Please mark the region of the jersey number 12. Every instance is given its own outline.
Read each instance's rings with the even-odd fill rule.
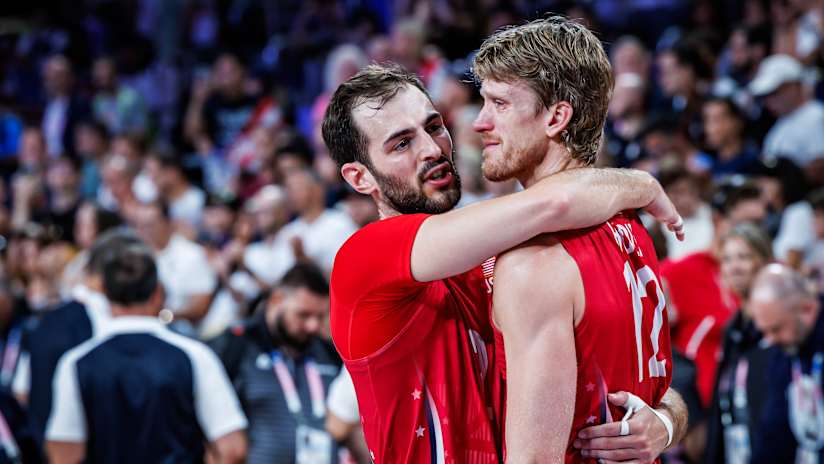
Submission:
[[[663,323],[663,312],[665,305],[665,299],[657,278],[649,266],[645,266],[634,273],[629,262],[625,262],[624,275],[627,285],[631,293],[633,306],[635,335],[638,365],[638,381],[642,382],[644,378],[643,344],[642,340],[643,298],[648,297],[646,286],[653,281],[658,303],[654,310],[653,325],[650,337],[652,345],[652,355],[647,361],[650,377],[666,377],[666,369],[665,360],[657,360],[659,348],[659,338]]]

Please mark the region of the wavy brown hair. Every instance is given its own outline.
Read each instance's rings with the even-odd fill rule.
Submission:
[[[589,166],[595,162],[603,136],[603,131],[614,81],[610,63],[599,39],[583,25],[559,16],[555,16],[500,30],[484,41],[474,59],[473,72],[479,81],[490,79],[505,82],[522,80],[539,96],[540,103],[535,112],[561,101],[567,101],[573,108],[573,114],[567,128],[562,134],[562,138],[572,157]]]

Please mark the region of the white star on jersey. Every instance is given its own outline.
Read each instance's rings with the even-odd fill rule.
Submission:
[[[416,435],[418,438],[422,438],[425,430],[426,429],[421,426],[419,426],[415,431]]]
[[[420,400],[421,398],[421,391],[417,389],[416,389],[412,392],[412,396],[414,400]]]

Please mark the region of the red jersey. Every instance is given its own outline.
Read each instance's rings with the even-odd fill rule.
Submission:
[[[489,319],[491,294],[480,267],[459,276],[432,282],[417,282],[411,274],[411,251],[417,231],[428,215],[405,215],[371,223],[353,235],[338,252],[331,278],[331,327],[333,339],[351,375],[356,390],[365,437],[374,463],[450,463],[483,464],[500,462],[500,433],[495,424],[489,384],[490,363],[494,353],[492,328]]]
[[[704,406],[708,408],[712,399],[723,334],[725,326],[740,304],[734,293],[720,285],[720,263],[710,252],[698,252],[675,261],[667,261],[662,264],[661,271],[666,283],[674,315],[675,323],[673,327],[673,344],[684,356],[695,361],[697,376],[697,388]]]
[[[569,255],[575,260],[582,278],[586,301],[583,317],[574,329],[578,370],[575,411],[566,462],[588,462],[571,445],[580,430],[588,426],[620,420],[624,413],[623,409],[609,405],[606,396],[608,392],[627,391],[633,393],[653,407],[657,406],[671,383],[672,363],[666,305],[658,274],[658,264],[651,239],[637,217],[619,214],[600,226],[555,234]]]

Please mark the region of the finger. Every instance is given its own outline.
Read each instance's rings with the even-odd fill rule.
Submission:
[[[620,422],[611,422],[604,424],[588,427],[581,430],[578,435],[578,438],[583,439],[590,439],[602,437],[618,437],[620,432]]]
[[[591,439],[578,439],[574,440],[573,445],[576,448],[584,450],[610,450],[621,449],[636,448],[638,444],[638,440],[632,436],[623,436],[619,437],[603,437]]]
[[[638,451],[634,449],[618,449],[616,450],[582,450],[581,455],[588,458],[605,459],[616,461],[624,461],[638,458]]]
[[[628,393],[624,391],[617,392],[608,394],[608,400],[611,404],[616,406],[625,407],[629,399]]]

